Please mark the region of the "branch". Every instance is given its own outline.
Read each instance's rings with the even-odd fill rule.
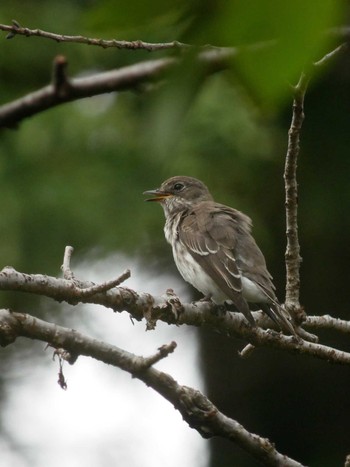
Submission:
[[[8,128],[15,127],[24,119],[61,104],[83,98],[116,91],[139,89],[140,85],[149,83],[162,77],[166,71],[181,63],[180,57],[165,58],[137,64],[84,78],[69,80],[66,74],[67,61],[64,56],[59,56],[54,60],[52,84],[10,103],[0,107],[0,128]],[[237,48],[206,46],[197,47],[175,41],[158,44],[153,44],[141,41],[105,41],[101,39],[92,39],[81,36],[68,36],[56,34],[35,29],[24,28],[13,19],[13,25],[0,25],[0,30],[9,31],[8,38],[13,38],[16,34],[28,36],[39,36],[61,42],[75,42],[106,47],[114,47],[134,49],[157,50],[175,48],[192,49],[200,52],[195,58],[204,69],[204,74],[211,74],[229,67],[231,60],[239,54],[247,52],[253,52],[274,46],[277,42],[275,39]]]
[[[292,120],[288,135],[288,147],[286,157],[284,174],[285,188],[286,226],[287,246],[285,255],[286,271],[286,292],[285,305],[288,311],[294,316],[296,311],[300,310],[299,296],[300,280],[300,274],[299,269],[302,258],[300,256],[300,247],[298,237],[297,209],[298,207],[298,195],[296,174],[297,168],[297,164],[300,148],[300,133],[304,117],[304,99],[309,79],[305,74],[302,74],[298,83],[294,90],[293,111]]]
[[[0,128],[8,128],[15,127],[23,120],[36,114],[65,103],[84,98],[111,92],[140,89],[141,85],[148,84],[161,79],[165,73],[175,66],[180,64],[182,60],[175,58],[166,58],[141,62],[136,64],[86,77],[69,80],[64,73],[67,63],[65,57],[59,56],[54,59],[52,84],[7,104],[0,106]],[[216,49],[202,52],[196,57],[198,65],[202,67],[204,74],[211,74],[227,68],[231,58],[235,55],[235,50],[225,49]]]
[[[0,107],[0,127],[10,128],[15,126],[24,119],[36,114],[64,103],[87,97],[128,89],[136,89],[140,84],[152,81],[161,77],[163,73],[176,63],[176,59],[168,58],[144,62],[118,69],[93,75],[88,77],[69,80],[65,77],[63,82],[58,78],[58,74],[62,75],[62,64],[60,68],[57,62],[62,62],[64,57],[60,56],[54,60],[53,83],[41,89]]]
[[[129,278],[131,274],[129,269],[125,271],[117,278],[106,282],[101,284],[95,285],[88,287],[81,287],[79,283],[75,278],[70,266],[71,257],[73,253],[74,248],[70,246],[66,246],[64,254],[64,258],[63,263],[61,267],[65,279],[74,281],[74,283],[76,286],[75,290],[77,294],[78,298],[87,297],[92,296],[96,294],[105,292],[113,288],[118,286]]]
[[[71,269],[70,264],[72,255],[75,249],[71,246],[67,246],[65,247],[63,263],[61,267],[61,269],[63,273],[63,277],[68,280],[74,280],[74,275]]]
[[[304,100],[310,78],[310,75],[303,72],[300,77],[298,84],[294,87],[293,110],[291,125],[288,134],[288,145],[285,163],[284,175],[285,189],[286,229],[287,245],[285,254],[286,274],[286,290],[285,305],[287,309],[298,322],[305,320],[305,314],[300,305],[300,299],[299,295],[300,287],[300,264],[302,260],[300,253],[300,246],[298,236],[298,221],[297,219],[298,209],[297,163],[300,150],[300,134],[305,115],[304,114]],[[343,43],[328,53],[317,61],[312,64],[314,68],[321,67],[328,63],[348,48],[348,43]]]
[[[66,75],[67,62],[66,58],[62,55],[58,55],[55,59],[53,64],[52,83],[55,95],[60,98],[64,99],[67,94],[69,94],[70,89],[70,84],[68,79]]]
[[[314,329],[326,329],[338,331],[346,334],[350,334],[350,322],[348,321],[342,320],[338,318],[335,318],[329,315],[325,315],[321,316],[309,316],[305,322],[305,326],[310,327]]]
[[[0,30],[8,33],[6,39],[13,39],[16,35],[20,35],[28,37],[40,37],[58,42],[75,43],[106,48],[113,48],[133,50],[145,50],[149,52],[173,49],[188,49],[192,48],[203,49],[223,49],[223,48],[210,45],[206,45],[197,47],[190,44],[184,43],[176,40],[163,43],[151,43],[140,40],[129,41],[112,39],[108,40],[97,38],[90,38],[80,35],[66,35],[49,32],[39,29],[31,29],[20,25],[18,21],[12,20],[13,25],[0,24]],[[347,25],[343,27],[333,28],[328,31],[329,35],[338,39],[345,40],[349,40],[350,36],[350,29]],[[271,43],[276,41],[270,40]]]
[[[195,429],[205,438],[219,436],[233,442],[266,465],[274,466],[303,467],[300,463],[279,453],[270,441],[246,430],[241,424],[221,413],[208,398],[198,391],[190,387],[179,385],[171,376],[152,367],[154,363],[165,357],[176,348],[175,342],[160,348],[156,354],[148,358],[140,357],[112,345],[91,338],[76,331],[47,322],[23,313],[16,313],[1,309],[0,314],[0,344],[4,346],[14,342],[17,337],[21,336],[46,342],[55,348],[64,349],[68,354],[87,356],[122,369],[152,388],[172,404],[181,414],[190,427]],[[60,356],[64,356],[64,352],[60,352]]]
[[[169,42],[159,43],[152,43],[139,40],[130,41],[113,39],[109,40],[105,40],[100,38],[90,38],[82,36],[56,34],[38,29],[31,29],[26,27],[22,27],[16,20],[12,20],[13,24],[11,25],[0,24],[0,30],[8,32],[7,39],[13,39],[16,35],[20,35],[30,37],[34,36],[52,40],[56,42],[61,42],[76,43],[101,47],[104,48],[113,48],[133,50],[144,50],[150,52],[166,50],[185,50],[194,49],[198,51],[210,51],[233,54],[238,50],[233,47],[220,47],[208,44],[196,46],[175,40]],[[273,39],[269,39],[256,44],[241,46],[239,50],[249,50],[253,51],[274,45],[278,42]]]
[[[139,40],[129,41],[111,39],[113,40],[106,40],[86,37],[79,35],[78,36],[57,34],[37,29],[30,29],[26,27],[22,27],[17,21],[13,20],[13,25],[8,25],[0,24],[0,30],[8,32],[7,38],[11,39],[18,35],[29,37],[35,36],[52,40],[56,42],[76,43],[90,45],[105,48],[113,48],[135,50],[145,50],[151,52],[172,49],[189,48],[194,46],[177,41],[173,41],[165,43],[150,43]],[[205,47],[210,48],[210,45]]]
[[[324,65],[328,63],[338,56],[340,53],[344,52],[349,49],[349,44],[345,42],[344,42],[337,47],[333,50],[325,55],[320,59],[317,61],[313,63],[314,67],[319,67]]]
[[[240,313],[227,312],[223,313],[211,302],[198,302],[190,304],[182,304],[179,299],[170,290],[163,297],[155,297],[146,293],[139,293],[123,287],[114,287],[112,280],[107,283],[111,285],[110,289],[92,294],[84,294],[83,290],[100,287],[90,281],[65,280],[39,274],[30,275],[18,272],[8,266],[0,272],[0,290],[14,290],[48,297],[60,302],[65,301],[73,305],[80,303],[94,303],[110,308],[117,312],[128,311],[133,319],[140,321],[146,319],[147,329],[154,329],[158,320],[171,324],[180,325],[184,324],[211,329],[231,337],[243,339],[256,347],[265,346],[293,353],[303,354],[329,362],[346,365],[350,365],[350,353],[313,342],[308,342],[291,336],[287,336],[273,330],[273,323],[263,316],[262,312],[255,312],[254,317],[258,325],[269,327],[267,331],[261,328],[252,329]],[[317,321],[316,316],[312,319]]]

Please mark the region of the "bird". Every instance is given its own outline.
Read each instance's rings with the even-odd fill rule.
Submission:
[[[252,236],[252,221],[247,215],[231,207],[215,202],[206,185],[198,179],[187,176],[174,176],[164,181],[158,189],[145,191],[143,195],[152,195],[146,201],[161,203],[165,216],[164,234],[167,241],[171,246],[175,263],[184,280],[192,285],[208,299],[209,298],[217,305],[232,303],[237,310],[243,314],[251,327],[255,327],[256,323],[248,304],[258,304],[265,313],[282,329],[296,336],[294,327],[289,316],[279,303],[275,293],[275,288],[263,254]]]

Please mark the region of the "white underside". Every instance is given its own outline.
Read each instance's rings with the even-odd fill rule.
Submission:
[[[225,293],[224,294],[211,278],[194,259],[188,251],[178,242],[173,246],[173,254],[176,265],[180,273],[185,280],[206,296],[210,295],[213,301],[218,304],[222,303],[230,299]],[[254,303],[262,303],[267,302],[267,298],[258,285],[249,279],[241,275],[243,297],[249,302]],[[183,258],[180,263],[177,259],[179,255]]]
[[[241,278],[243,290],[243,295],[245,299],[249,302],[254,303],[263,303],[268,302],[268,300],[266,296],[261,289],[261,288],[248,278],[241,275]]]

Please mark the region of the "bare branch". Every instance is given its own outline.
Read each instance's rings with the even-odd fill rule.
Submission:
[[[59,56],[54,60],[52,84],[5,105],[0,107],[0,127],[8,128],[15,127],[24,119],[61,104],[83,98],[116,91],[139,89],[140,85],[144,85],[159,79],[163,76],[165,72],[181,62],[180,58],[171,57],[140,63],[119,69],[97,74],[89,77],[69,80],[66,75],[67,62],[64,56]],[[206,74],[211,74],[229,67],[232,59],[241,53],[252,52],[274,46],[277,42],[275,39],[237,48],[230,48],[210,46],[196,47],[174,41],[169,43],[157,44],[152,44],[141,41],[104,41],[100,39],[91,39],[80,36],[67,36],[54,34],[37,29],[33,30],[21,27],[15,20],[12,26],[0,25],[0,30],[9,31],[10,38],[19,33],[28,36],[35,35],[59,41],[65,41],[107,46],[121,47],[134,49],[139,48],[149,50],[157,50],[178,47],[187,49],[192,48],[198,52],[196,59]],[[318,62],[326,62],[339,52],[334,50]],[[344,50],[345,45],[338,48]]]
[[[297,164],[300,148],[300,133],[304,117],[304,99],[309,79],[303,72],[300,78],[299,82],[295,88],[293,104],[293,113],[291,125],[288,134],[288,148],[286,157],[284,174],[285,188],[286,226],[287,246],[285,255],[286,271],[286,292],[285,305],[288,311],[294,316],[296,312],[300,310],[299,294],[300,282],[300,273],[299,271],[301,259],[300,254],[300,247],[298,237],[297,208],[298,210],[298,194],[296,174],[297,168]]]
[[[242,350],[242,351],[239,352],[239,356],[243,358],[247,358],[254,352],[255,348],[255,346],[251,344],[247,344]]]
[[[42,30],[37,28],[33,29],[21,26],[16,20],[12,20],[13,25],[0,24],[0,30],[8,33],[6,38],[11,39],[18,35],[29,37],[38,37],[48,39],[60,43],[75,43],[95,46],[105,48],[113,48],[133,50],[145,50],[149,52],[176,49],[186,49],[195,48],[195,46],[175,40],[173,41],[161,43],[151,43],[140,40],[129,41],[112,39],[107,40],[99,38],[90,38],[80,35],[68,35],[58,34]],[[350,28],[347,26],[343,27],[333,28],[327,33],[331,36],[344,40],[349,40],[350,36]],[[207,44],[196,48],[203,49],[218,49],[218,47]],[[272,44],[277,42],[272,39],[268,42]]]
[[[37,274],[30,275],[18,272],[7,266],[0,273],[0,290],[15,290],[49,297],[60,302],[65,301],[74,305],[80,302],[99,304],[118,312],[126,311],[130,313],[133,318],[140,321],[144,318],[147,322],[147,329],[154,328],[158,320],[171,324],[183,325],[183,324],[207,328],[235,338],[243,339],[256,347],[266,346],[293,353],[303,354],[329,362],[350,365],[350,353],[313,342],[307,342],[292,336],[287,336],[270,329],[266,331],[261,328],[252,329],[246,322],[243,316],[239,313],[228,312],[224,314],[215,312],[216,306],[210,302],[198,302],[190,304],[182,304],[178,298],[172,294],[161,297],[155,297],[146,293],[139,293],[123,287],[114,288],[107,291],[85,296],[81,294],[81,289],[93,287],[95,283],[79,281],[79,288],[73,281]],[[254,318],[258,325],[266,323],[266,319],[261,312],[254,312]],[[273,328],[272,322],[268,324],[269,328]]]
[[[56,42],[77,43],[101,47],[104,48],[113,48],[135,50],[145,50],[151,52],[172,49],[189,48],[194,46],[176,41],[166,42],[168,43],[151,43],[138,40],[130,41],[111,39],[113,40],[105,40],[98,38],[90,38],[79,35],[78,36],[57,34],[37,29],[31,29],[21,26],[17,21],[13,20],[14,25],[8,25],[0,24],[0,30],[10,33],[6,38],[12,38],[16,35],[20,35],[28,37],[32,37],[34,36],[52,40]]]
[[[11,39],[18,35],[29,37],[39,37],[52,40],[56,42],[76,43],[105,48],[113,48],[133,50],[144,50],[150,52],[166,50],[185,50],[194,49],[198,51],[212,51],[222,53],[233,53],[237,50],[233,47],[220,47],[209,44],[196,46],[175,40],[169,42],[157,43],[152,43],[139,40],[128,41],[124,40],[118,40],[114,39],[106,40],[99,38],[90,38],[80,35],[68,35],[58,34],[37,29],[31,29],[26,27],[22,27],[16,20],[12,20],[13,25],[0,24],[0,30],[10,33],[6,37]],[[248,50],[255,51],[262,48],[269,47],[278,43],[273,38],[259,43],[240,47],[240,50]]]
[[[55,61],[54,83],[0,107],[0,127],[13,127],[26,118],[61,104],[83,98],[110,92],[129,89],[135,89],[142,83],[148,82],[160,77],[162,73],[176,63],[176,59],[170,58],[144,62],[118,69],[93,75],[89,77],[73,79],[68,82],[67,77],[63,82],[62,78],[62,74],[63,63],[57,72],[57,58]],[[60,79],[56,76],[58,72],[60,75]],[[61,81],[66,85],[63,88]],[[59,82],[60,87],[56,86]]]
[[[8,104],[0,106],[0,127],[7,128],[15,127],[23,120],[36,114],[64,103],[92,96],[119,91],[140,89],[141,85],[159,80],[169,70],[180,63],[179,59],[169,57],[161,59],[142,62],[122,68],[85,77],[68,80],[63,71],[66,65],[65,57],[59,56],[54,62],[53,83]],[[203,51],[196,58],[204,73],[211,74],[228,67],[230,59],[234,56],[235,51],[228,49]]]
[[[77,297],[81,298],[86,297],[92,296],[96,294],[105,292],[113,288],[118,286],[129,278],[131,274],[130,270],[126,270],[118,278],[102,283],[103,284],[94,285],[90,287],[84,288],[77,287],[76,290]]]
[[[77,298],[87,297],[92,296],[96,294],[105,292],[113,288],[118,286],[129,278],[131,274],[128,269],[121,274],[118,278],[96,285],[95,284],[88,287],[83,283],[81,287],[79,281],[75,277],[71,269],[70,264],[72,253],[73,255],[74,248],[70,246],[65,246],[64,258],[63,263],[61,267],[65,279],[73,281],[73,285],[75,286],[75,291]]]
[[[151,387],[171,403],[181,414],[190,427],[195,429],[205,438],[219,436],[233,442],[266,465],[274,466],[303,467],[300,463],[278,452],[270,441],[246,430],[241,424],[221,413],[208,398],[198,391],[189,387],[179,385],[171,376],[152,367],[154,363],[165,357],[174,350],[176,344],[172,343],[159,349],[158,353],[153,356],[146,358],[135,355],[117,347],[91,338],[76,331],[59,326],[22,313],[15,313],[2,309],[0,313],[0,344],[4,346],[14,341],[19,336],[40,340],[48,343],[55,348],[63,348],[71,354],[88,356],[121,369],[129,373]],[[60,378],[60,382],[65,387],[65,381]]]
[[[328,329],[337,331],[342,332],[346,334],[350,334],[350,322],[348,321],[342,320],[338,318],[335,318],[329,315],[324,315],[322,316],[309,316],[305,322],[305,326],[311,327],[315,329]]]
[[[300,264],[302,260],[300,253],[300,246],[298,236],[298,221],[297,219],[298,209],[297,163],[300,150],[300,134],[304,118],[304,100],[310,77],[307,73],[302,73],[298,83],[294,88],[293,111],[291,125],[288,134],[288,145],[285,163],[284,175],[285,189],[286,227],[287,245],[285,254],[286,274],[286,289],[285,306],[295,319],[298,324],[305,319],[305,314],[300,305],[300,299],[299,295],[300,285]],[[348,48],[348,43],[343,43],[324,56],[313,64],[314,68],[322,66],[326,64]]]
[[[52,78],[53,90],[55,94],[56,94],[58,98],[64,98],[69,91],[70,84],[66,75],[66,68],[68,63],[66,58],[62,55],[58,55],[55,59],[53,65],[53,73]]]
[[[328,63],[332,60],[339,55],[339,53],[345,52],[348,48],[349,47],[348,43],[343,43],[337,47],[333,50],[325,55],[320,59],[317,61],[313,63],[314,67],[318,67],[323,66]]]
[[[175,350],[177,346],[176,342],[173,341],[169,344],[161,346],[158,350],[158,352],[151,356],[143,359],[142,367],[140,367],[140,370],[150,368],[148,367],[154,366],[153,365],[166,357]]]
[[[74,279],[74,275],[70,267],[70,265],[71,257],[75,249],[71,246],[67,246],[65,247],[63,263],[61,267],[61,269],[63,273],[64,278],[68,280],[72,280]]]

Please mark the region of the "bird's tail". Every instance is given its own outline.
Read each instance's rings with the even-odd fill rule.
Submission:
[[[274,293],[270,291],[260,283],[258,283],[261,291],[266,297],[268,299],[266,303],[261,304],[262,309],[276,324],[280,329],[285,331],[297,337],[298,337],[297,331],[293,323],[292,318],[287,311],[278,301]]]
[[[242,295],[239,295],[236,299],[235,303],[234,304],[237,309],[244,315],[250,325],[250,326],[255,327],[256,323],[252,314],[249,308],[249,306],[245,299],[244,299]]]
[[[297,337],[297,333],[295,327],[293,326],[292,319],[285,309],[279,304],[277,300],[270,299],[271,301],[270,303],[266,303],[262,305],[263,311],[275,322],[278,327],[287,332]]]

